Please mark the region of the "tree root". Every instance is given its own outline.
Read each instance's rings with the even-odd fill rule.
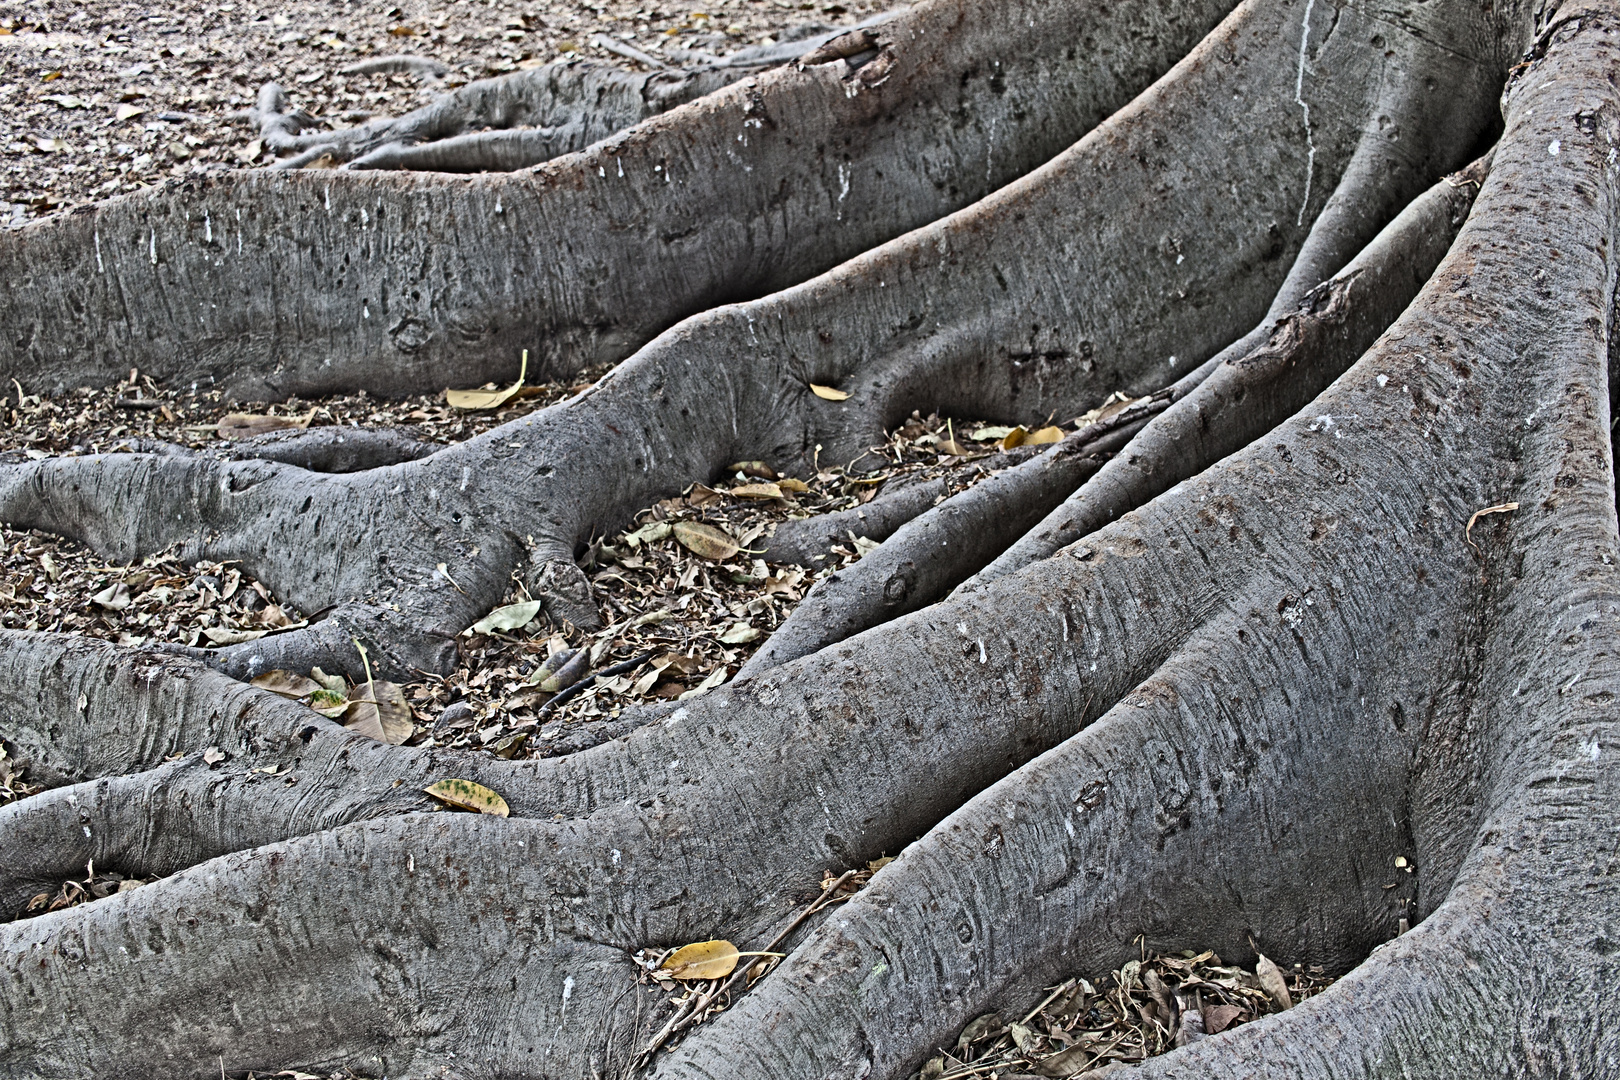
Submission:
[[[986,479],[909,521],[886,542],[852,566],[820,581],[770,639],[743,666],[738,677],[748,677],[813,652],[936,601],[1024,533],[1130,439],[1164,403],[1154,402],[1075,432],[1047,453]]]
[[[473,82],[446,93],[432,103],[396,118],[382,118],[354,128],[305,135],[301,129],[315,125],[313,117],[287,110],[284,90],[272,82],[262,87],[253,114],[264,147],[289,156],[272,167],[301,168],[320,160],[354,169],[418,169],[447,172],[515,171],[583,149],[624,129],[770,67],[794,61],[850,31],[841,27],[771,46],[744,49],[726,59],[679,71],[660,64],[650,73],[627,72],[606,65],[570,60]],[[351,67],[350,71],[424,70],[418,57],[393,57]],[[881,26],[902,12],[884,13],[860,24],[861,28]]]
[[[976,575],[968,588],[1000,577],[1059,550],[1244,446],[1302,408],[1353,363],[1412,300],[1452,244],[1489,169],[1488,157],[1431,187],[1395,219],[1348,266],[1306,296],[1300,310],[1279,320],[1263,344],[1247,354],[1226,359],[1194,390],[1149,424],[1129,447],[1072,494],[1046,518]]]
[[[980,198],[1048,160],[1157,79],[1221,18],[1231,0],[1203,0],[1168,13],[1158,4],[1022,3],[993,10],[933,0],[886,25],[895,65],[880,87],[846,82],[847,62],[769,71],[524,175],[445,180],[412,175],[255,171],[132,195],[9,237],[0,247],[0,278],[12,286],[0,348],[0,376],[46,392],[121,380],[132,366],[165,384],[216,386],[250,400],[366,390],[385,395],[442,391],[452,372],[460,386],[513,378],[520,349],[531,349],[531,375],[549,379],[624,358],[684,317],[726,301],[785,288]]]
[[[1237,343],[1150,399],[1065,440],[1062,451],[968,490],[913,521],[860,563],[823,581],[743,668],[743,676],[803,656],[942,597],[971,577],[975,583],[993,580],[1074,541],[1228,455],[1299,410],[1360,355],[1408,304],[1442,257],[1465,217],[1489,164],[1482,161],[1420,195],[1339,274],[1306,295],[1301,311],[1269,319]],[[1306,275],[1323,265],[1321,251],[1342,239],[1337,217],[1318,224],[1300,254]],[[1296,268],[1283,289],[1294,292],[1302,273]],[[1362,274],[1366,279],[1353,304],[1349,296]],[[1265,342],[1241,353],[1237,349],[1263,336]]]
[[[272,433],[234,445],[231,456],[238,460],[254,459],[280,462],[315,472],[332,473],[357,472],[420,459],[442,448],[441,444],[416,440],[398,431],[387,430],[328,427],[314,429]]]
[[[926,511],[948,495],[950,486],[944,479],[900,478],[886,484],[872,500],[858,507],[782,523],[765,542],[760,556],[769,563],[813,567],[827,556],[834,546],[849,542],[853,535],[881,542],[903,525]]]
[[[223,855],[126,894],[0,927],[0,1067],[21,1078],[348,1067],[393,1075],[622,1076],[669,1015],[630,957],[699,939],[764,944],[797,916],[820,874],[899,854],[739,1000],[652,1064],[658,1077],[905,1077],[975,1015],[1135,948],[1200,944],[1242,960],[1252,940],[1278,958],[1354,972],[1308,1004],[1142,1065],[1147,1076],[1593,1075],[1616,1054],[1620,997],[1599,932],[1620,908],[1614,849],[1620,775],[1614,761],[1620,561],[1607,391],[1620,237],[1618,23],[1609,4],[1560,9],[1508,84],[1505,133],[1467,224],[1413,303],[1309,408],[1054,557],[692,702],[618,740],[563,760],[500,764],[516,817],[399,813]],[[1485,57],[1457,87],[1500,79],[1532,29],[1531,13],[1429,4],[1399,27],[1345,7],[1313,38],[1312,7],[1254,3],[1158,88],[1132,116],[982,206],[774,299],[717,311],[678,327],[584,396],[417,462],[336,478],[273,465],[148,459],[34,463],[0,472],[0,506],[118,538],[93,505],[118,483],[182,520],[141,530],[267,529],[288,490],[385,526],[455,509],[457,554],[435,599],[489,594],[521,548],[541,568],[625,502],[670,482],[643,473],[655,459],[686,478],[740,459],[857,447],[924,387],[1012,415],[1150,381],[1169,348],[1193,362],[1256,323],[1283,274],[1253,248],[1228,251],[1195,318],[1170,300],[1180,272],[1076,255],[1094,235],[1041,196],[1054,176],[1088,192],[1120,252],[1154,250],[1121,222],[1177,237],[1183,224],[1221,233],[1238,176],[1299,174],[1277,202],[1291,211],[1345,170],[1362,123],[1343,102],[1378,102],[1356,78],[1389,59]],[[1232,141],[1188,189],[1136,191],[1118,177],[1166,141],[1186,153],[1234,101],[1264,130],[1270,97],[1302,107],[1306,67],[1340,76],[1285,139]],[[992,351],[1033,323],[1066,349],[1080,329],[1042,289],[1079,273],[1116,321],[1080,375]],[[1348,325],[1320,318],[1345,292],[1332,286],[1272,338],[1282,348],[1319,334],[1325,356]],[[422,776],[408,750],[378,746],[368,770],[409,787]],[[308,567],[355,589],[378,580],[315,547]],[[416,572],[440,550],[421,533],[386,551]],[[616,467],[563,469],[605,439],[611,421]],[[1280,398],[1323,371],[1304,363],[1261,389]],[[1058,253],[1045,263],[1017,244],[1019,215]],[[1400,277],[1353,265],[1349,298]],[[46,796],[38,819],[71,830],[66,798]],[[1223,363],[1187,402],[1251,369]],[[97,718],[140,689],[113,678]],[[1491,109],[1460,91],[1451,104],[1471,123]],[[839,404],[811,396],[810,382],[848,390]],[[558,514],[551,477],[583,506]],[[476,464],[495,488],[455,487]],[[1186,234],[1187,263],[1219,258]],[[184,481],[158,504],[152,477]],[[126,835],[145,826],[133,811],[112,824]],[[315,754],[347,752],[317,730]],[[1284,254],[1304,239],[1280,221]]]
[[[811,467],[816,445],[838,460],[860,455],[892,419],[924,406],[944,412],[969,401],[982,415],[1011,419],[1082,410],[1113,390],[1152,391],[1161,382],[1156,356],[1209,356],[1249,325],[1285,276],[1281,256],[1310,230],[1277,228],[1283,251],[1260,250],[1261,236],[1210,232],[1202,223],[1220,219],[1225,187],[1296,156],[1299,134],[1289,107],[1277,11],[1244,9],[1225,33],[1271,33],[1276,54],[1233,65],[1185,64],[1132,108],[999,195],[884,246],[811,282],[757,301],[715,309],[674,328],[578,397],[417,461],[346,476],[316,474],[273,463],[126,455],[0,466],[0,518],[78,538],[111,558],[125,559],[182,541],[188,558],[236,559],[303,611],[362,603],[373,617],[414,629],[406,638],[359,635],[368,648],[398,652],[397,670],[443,668],[450,638],[498,603],[516,569],[553,618],[588,627],[600,624],[575,553],[639,509],[740,459],[766,459],[789,471]],[[1203,103],[1269,85],[1276,102],[1239,154],[1224,149],[1208,174],[1179,187],[1121,185],[1112,179],[1123,151],[1156,146],[1165,129],[1133,120],[1160,105],[1178,137],[1215,144]],[[1088,291],[1085,303],[1112,312],[1112,323],[1086,328],[1067,300],[1039,285],[1106,260],[1091,225],[1097,220],[1118,220],[1140,250],[1165,228],[1185,233],[1182,288],[1168,293],[1157,285],[1166,270],[1154,259],[1114,268]],[[252,661],[279,647],[290,667],[312,659],[357,675],[350,628],[317,626],[232,649],[243,673],[263,670]],[[1328,177],[1351,160],[1362,140],[1363,115],[1350,109],[1324,109],[1315,124],[1313,168]],[[836,404],[813,396],[810,384],[838,385],[852,396]],[[1076,185],[1107,193],[1093,204],[1074,205]],[[581,453],[605,432],[616,434],[611,452]],[[1307,175],[1298,174],[1286,199],[1304,198]],[[1034,298],[1017,306],[1002,303],[1003,289]],[[1352,66],[1344,77],[1357,87],[1367,73]],[[1223,47],[1212,37],[1194,57]],[[1184,302],[1192,291],[1211,307]]]

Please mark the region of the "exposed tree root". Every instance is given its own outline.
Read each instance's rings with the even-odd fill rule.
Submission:
[[[311,627],[235,648],[224,658],[233,673],[252,674],[283,662],[330,664],[358,676],[351,636],[406,669],[443,670],[448,639],[498,602],[515,568],[554,618],[589,627],[601,625],[574,553],[638,509],[739,459],[762,458],[792,470],[809,468],[817,445],[836,460],[856,457],[894,419],[921,405],[947,410],[971,400],[980,414],[1016,419],[1082,409],[1118,387],[1152,391],[1163,381],[1158,356],[1207,357],[1251,325],[1285,276],[1283,258],[1311,229],[1283,222],[1265,235],[1210,228],[1229,185],[1261,174],[1278,178],[1268,196],[1292,206],[1359,153],[1365,116],[1354,109],[1324,107],[1314,123],[1310,173],[1293,170],[1300,136],[1288,102],[1290,45],[1278,34],[1285,12],[1246,8],[1194,52],[1193,61],[1216,54],[1238,35],[1257,34],[1275,44],[1231,64],[1190,62],[1051,163],[998,194],[805,284],[762,300],[716,309],[671,330],[579,397],[423,459],[350,477],[322,476],[281,465],[138,455],[43,461],[0,470],[0,514],[15,523],[75,536],[109,557],[125,558],[183,541],[190,557],[237,559],[304,611],[361,604],[358,623]],[[1169,130],[1214,154],[1218,142],[1204,101],[1227,101],[1235,89],[1278,103],[1268,113],[1257,110],[1252,140],[1182,186],[1106,185],[1133,147],[1146,154]],[[1084,310],[1042,284],[1110,258],[1092,231],[1101,220],[1133,250],[1148,250],[1166,228],[1185,235],[1173,274],[1184,286],[1168,293],[1154,285],[1166,271],[1155,258],[1113,268],[1087,291]],[[1321,62],[1375,102],[1378,79],[1331,56],[1330,38]],[[1480,123],[1451,124],[1430,151],[1443,156]],[[838,384],[852,396],[835,404],[812,395],[810,383]],[[605,431],[616,436],[612,453],[584,453]],[[1099,199],[1075,205],[1076,187],[1100,189]],[[354,549],[357,535],[373,536],[368,550]],[[380,619],[387,633],[364,633]]]
[[[757,947],[791,922],[821,875],[898,851],[861,894],[801,932],[781,966],[651,1064],[659,1078],[904,1077],[978,1014],[1135,949],[1198,942],[1238,961],[1261,949],[1348,975],[1308,1004],[1142,1065],[1147,1076],[1594,1075],[1620,1050],[1607,927],[1620,909],[1617,837],[1620,556],[1608,396],[1619,244],[1620,22],[1609,4],[1566,8],[1544,25],[1520,9],[1432,3],[1394,23],[1361,11],[1255,0],[1123,114],[1008,190],[794,289],[677,325],[581,397],[416,461],[345,475],[170,455],[125,455],[0,466],[0,516],[78,535],[112,553],[169,544],[245,559],[303,606],[359,603],[446,634],[489,606],[518,564],[558,613],[580,604],[574,548],[636,506],[742,459],[807,469],[817,446],[843,460],[924,401],[1016,420],[1162,386],[1171,354],[1195,367],[1259,324],[1266,337],[1146,423],[1136,444],[1179,431],[1186,450],[1156,449],[1178,480],[1053,557],[671,710],[614,741],[565,758],[505,763],[371,744],[181,661],[144,683],[149,655],[11,636],[0,691],[40,703],[31,750],[64,781],[104,768],[119,772],[0,810],[0,900],[95,852],[172,877],[104,900],[0,927],[0,1067],[19,1078],[347,1067],[402,1076],[622,1077],[669,1015],[630,957],[711,936]],[[1325,196],[1378,159],[1362,133],[1427,70],[1441,79],[1382,215]],[[1437,188],[1380,234],[1380,223],[1489,129],[1497,88],[1533,32],[1541,35],[1507,87],[1505,130],[1467,223],[1428,276],[1472,190]],[[442,768],[473,770],[512,802],[512,819],[412,812],[415,788]],[[176,740],[212,739],[242,760],[159,762]],[[1275,329],[1278,289],[1307,288],[1363,254]],[[1319,208],[1340,253],[1293,261]],[[1200,166],[1183,180],[1161,146]],[[1240,110],[1243,139],[1213,129]]]
[[[547,379],[623,358],[683,317],[726,301],[786,287],[972,202],[1050,159],[1126,103],[1189,51],[1230,6],[1230,0],[1203,0],[1168,12],[1157,4],[1022,3],[999,7],[931,0],[881,28],[895,60],[889,78],[874,88],[845,81],[847,62],[779,68],[653,119],[592,148],[523,174],[458,180],[408,175],[257,171],[119,198],[41,229],[13,234],[0,249],[0,275],[11,299],[0,347],[0,377],[48,391],[121,380],[132,366],[169,385],[218,385],[249,399],[366,390],[390,396],[513,378],[520,349],[531,350],[531,374]],[[1321,168],[1330,168],[1334,149],[1324,137]],[[1262,242],[1287,248],[1286,229]]]
[[[1240,448],[1300,409],[1354,361],[1408,304],[1441,259],[1464,220],[1486,169],[1482,162],[1463,175],[1443,181],[1418,198],[1335,277],[1307,294],[1301,311],[1270,320],[1238,342],[1244,346],[1275,325],[1264,343],[1241,354],[1231,347],[1159,394],[1067,439],[1056,453],[970,489],[908,524],[895,538],[853,567],[823,581],[743,669],[747,675],[807,654],[938,599],[976,573],[975,582],[994,580],[1085,535]],[[1337,237],[1336,221],[1319,224],[1300,256],[1312,273],[1320,265],[1318,237]],[[1116,462],[1105,459],[1123,445]]]
[[[473,82],[446,93],[430,104],[399,117],[374,120],[360,127],[327,132],[303,133],[314,121],[301,113],[287,111],[284,91],[272,82],[262,88],[253,114],[264,147],[287,156],[277,167],[298,168],[319,160],[356,169],[410,169],[449,172],[504,172],[525,168],[584,148],[644,120],[774,66],[796,60],[850,31],[834,29],[773,45],[744,49],[723,60],[677,71],[660,64],[650,73],[627,72],[606,65],[570,60]],[[394,57],[372,70],[396,70],[412,57]],[[862,22],[861,27],[875,27],[896,17],[893,11]]]
[[[280,462],[315,472],[332,473],[357,472],[419,459],[442,448],[441,444],[417,440],[396,430],[354,429],[332,427],[269,434],[247,441],[233,448],[232,456],[240,461],[250,459]]]
[[[1281,318],[1263,344],[1244,355],[1227,358],[1199,386],[1158,417],[1124,451],[975,577],[979,583],[1010,573],[1073,542],[1248,444],[1305,406],[1371,345],[1398,313],[1404,310],[1452,243],[1488,170],[1488,161],[1481,161],[1454,177],[1446,178],[1417,199],[1347,266],[1305,297],[1300,311]],[[1333,418],[1316,421],[1331,428]]]

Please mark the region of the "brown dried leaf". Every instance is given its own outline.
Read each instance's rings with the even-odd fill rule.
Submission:
[[[342,721],[345,727],[381,742],[399,746],[415,732],[414,715],[400,687],[390,682],[377,680],[357,689],[357,696],[349,702]]]
[[[1292,1007],[1292,1000],[1284,977],[1279,967],[1263,954],[1257,953],[1256,977],[1262,991],[1268,996],[1279,1011],[1286,1010]]]
[[[681,521],[672,525],[672,534],[680,544],[701,557],[716,561],[723,561],[737,554],[740,547],[729,534],[717,527],[697,522]]]
[[[783,490],[778,484],[774,483],[742,484],[731,489],[730,493],[733,497],[766,499],[783,497]]]
[[[1030,433],[1024,441],[1026,445],[1045,445],[1060,442],[1066,435],[1061,428],[1054,426],[1047,426]]]
[[[461,390],[445,389],[445,401],[453,408],[470,411],[479,411],[497,408],[512,399],[523,387],[526,374],[527,350],[523,350],[519,378],[510,388],[491,390]]]
[[[731,942],[724,940],[712,940],[686,945],[676,950],[665,959],[659,970],[671,978],[681,980],[694,980],[717,979],[730,975],[735,968],[741,954]]]
[[[300,699],[322,690],[321,685],[308,677],[284,670],[275,669],[252,678],[250,685],[292,699]]]
[[[1242,1016],[1245,1010],[1237,1005],[1222,1005],[1206,1006],[1203,1011],[1203,1018],[1206,1032],[1212,1035],[1220,1033],[1229,1027]]]
[[[218,437],[224,440],[236,440],[247,439],[279,430],[307,429],[316,414],[316,409],[311,409],[309,413],[301,419],[264,415],[236,413],[227,414],[220,419],[217,430]]]
[[[810,384],[810,389],[815,396],[822,399],[835,402],[847,400],[851,396],[848,392],[818,384]]]

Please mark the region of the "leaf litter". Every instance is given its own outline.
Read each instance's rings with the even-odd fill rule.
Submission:
[[[954,493],[1009,463],[996,453],[1015,429],[915,414],[855,463],[819,463],[813,476],[791,478],[764,460],[737,461],[718,477],[644,509],[622,532],[593,541],[583,561],[608,626],[595,634],[552,623],[515,578],[509,596],[461,636],[457,670],[404,683],[355,683],[317,671],[268,673],[254,682],[382,741],[486,750],[504,758],[551,756],[611,737],[629,706],[692,698],[722,685],[789,614],[815,581],[855,562],[877,544],[854,533],[806,566],[768,564],[757,556],[777,524],[861,506],[897,477],[944,477]],[[171,390],[134,371],[118,385],[45,397],[15,383],[0,402],[0,462],[140,450],[161,440],[225,459],[252,449],[241,431],[335,426],[397,431],[419,441],[449,445],[585,391],[607,367],[560,382],[529,385],[494,408],[458,409],[439,394],[385,402],[362,393],[312,401],[293,399],[246,414],[216,391]],[[234,561],[183,563],[170,551],[118,566],[61,537],[0,527],[0,628],[81,633],[130,646],[169,642],[203,649],[229,645],[305,625],[305,617]],[[0,758],[0,805],[30,793],[25,762]]]

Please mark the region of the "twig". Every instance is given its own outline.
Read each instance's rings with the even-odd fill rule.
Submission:
[[[596,683],[599,678],[612,676],[628,672],[640,666],[654,655],[657,650],[648,650],[628,660],[618,663],[586,676],[575,683],[561,690],[541,706],[536,715],[537,720],[543,719],[568,701]]]
[[[1471,540],[1471,530],[1477,520],[1483,516],[1507,512],[1516,511],[1521,505],[1517,502],[1508,502],[1484,508],[1473,513],[1465,528],[1465,540],[1474,550],[1476,554],[1481,554],[1481,549]]]
[[[1057,987],[1019,1022],[1026,1025],[1049,1004],[1059,996],[1074,986],[1078,980],[1073,977]]]

